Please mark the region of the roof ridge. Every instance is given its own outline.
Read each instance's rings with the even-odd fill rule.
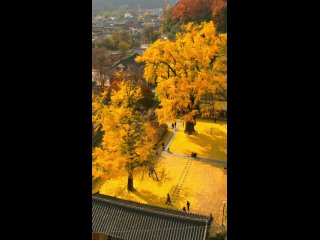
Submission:
[[[134,55],[138,55],[135,51],[132,55],[125,58],[119,59],[122,60],[126,60],[133,57]]]
[[[131,58],[135,55],[139,55],[135,52],[133,52],[135,53],[127,57],[122,58],[116,61],[113,65],[116,65],[116,63],[120,63],[120,62]]]
[[[126,200],[106,195],[102,195],[102,194],[97,193],[91,196],[97,200],[106,201],[109,203],[118,205],[133,209],[151,213],[159,215],[163,215],[169,217],[177,218],[190,221],[197,222],[203,222],[208,223],[210,219],[210,217],[205,215],[195,214],[191,213],[187,213],[188,215],[189,216],[182,215],[186,213],[173,209],[169,209],[161,207],[148,204],[140,203],[128,200]],[[155,209],[150,209],[153,208]]]

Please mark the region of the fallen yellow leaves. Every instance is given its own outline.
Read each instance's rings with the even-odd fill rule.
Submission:
[[[198,157],[211,159],[218,160],[227,161],[227,126],[226,122],[221,121],[217,121],[215,124],[214,121],[208,120],[197,119],[197,123],[195,127],[196,132],[191,135],[184,134],[184,128],[180,128],[170,146],[170,152],[182,154],[190,156],[192,152],[196,152]]]

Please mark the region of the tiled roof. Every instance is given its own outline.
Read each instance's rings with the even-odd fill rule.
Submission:
[[[112,236],[128,240],[150,240],[154,239],[169,240],[173,239],[176,240],[202,240],[206,239],[212,221],[209,216],[200,215],[144,204],[134,202],[115,198],[98,194],[92,195],[92,232],[102,232]]]
[[[144,54],[145,49],[141,48],[137,48],[133,49],[133,52],[139,55],[140,56],[142,56],[143,52]]]
[[[127,68],[130,66],[128,65],[132,65],[136,67],[140,67],[144,66],[144,63],[139,63],[135,61],[135,58],[140,55],[136,54],[138,53],[134,53],[132,56],[125,58],[122,59],[117,61],[113,64],[113,67],[115,67],[119,64],[121,63],[122,64]]]

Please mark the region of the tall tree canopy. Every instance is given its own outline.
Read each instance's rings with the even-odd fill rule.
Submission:
[[[217,29],[218,33],[226,33],[227,29],[227,0],[180,0],[177,4],[171,8],[166,9],[163,18],[163,27],[164,31],[170,39],[173,39],[176,32],[178,32],[181,25],[190,22],[195,22],[199,23],[203,21],[208,21],[213,20]]]
[[[170,120],[176,118],[178,113],[182,113],[186,124],[186,132],[190,133],[194,132],[195,119],[198,114],[202,116],[207,116],[214,111],[214,96],[218,94],[226,95],[227,77],[227,34],[217,34],[216,29],[212,21],[199,24],[189,23],[185,26],[182,33],[177,34],[177,38],[173,41],[167,40],[158,40],[145,51],[143,55],[136,58],[137,62],[146,62],[144,73],[145,78],[149,81],[157,84],[156,90],[156,94],[160,100],[160,108],[156,112],[160,121]]]
[[[213,0],[180,0],[175,6],[172,13],[172,18],[175,19],[191,21],[199,20],[201,21],[210,20],[212,17],[212,8]]]
[[[123,81],[119,83],[119,91],[114,90],[111,95],[111,102],[103,107],[101,114],[101,122],[104,133],[103,139],[101,147],[95,148],[93,154],[93,175],[108,176],[114,176],[118,173],[116,172],[125,170],[128,175],[128,191],[134,191],[133,180],[133,172],[136,167],[141,166],[146,162],[152,153],[152,150],[155,143],[155,131],[147,120],[147,116],[141,114],[137,109],[138,102],[142,97],[141,88],[129,81]]]
[[[212,6],[212,13],[213,19],[216,25],[219,32],[227,32],[227,0],[214,0]]]

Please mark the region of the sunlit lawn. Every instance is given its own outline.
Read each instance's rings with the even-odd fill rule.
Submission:
[[[107,180],[103,185],[103,181],[96,183],[93,191],[98,190],[101,186],[100,193],[138,202],[150,204],[163,207],[168,207],[181,210],[186,205],[186,201],[191,202],[191,212],[209,215],[211,212],[215,219],[215,223],[221,224],[223,202],[227,199],[226,193],[227,179],[225,170],[221,167],[195,160],[193,159],[177,200],[172,206],[165,205],[167,192],[172,196],[174,189],[178,183],[183,170],[187,162],[186,158],[170,156],[161,156],[159,160],[156,164],[156,170],[159,178],[161,178],[161,173],[164,168],[166,172],[165,178],[158,182],[155,178],[149,177],[147,169],[137,169],[134,175],[134,182],[135,192],[130,193],[126,190],[127,180],[127,175],[120,176],[116,179]]]
[[[217,123],[213,123],[215,121],[198,119],[195,128],[196,132],[191,135],[184,134],[184,129],[182,126],[179,130],[170,146],[170,152],[182,154],[190,156],[191,152],[196,152],[198,157],[207,158],[216,160],[220,160],[227,161],[227,125],[225,121],[217,121]]]

